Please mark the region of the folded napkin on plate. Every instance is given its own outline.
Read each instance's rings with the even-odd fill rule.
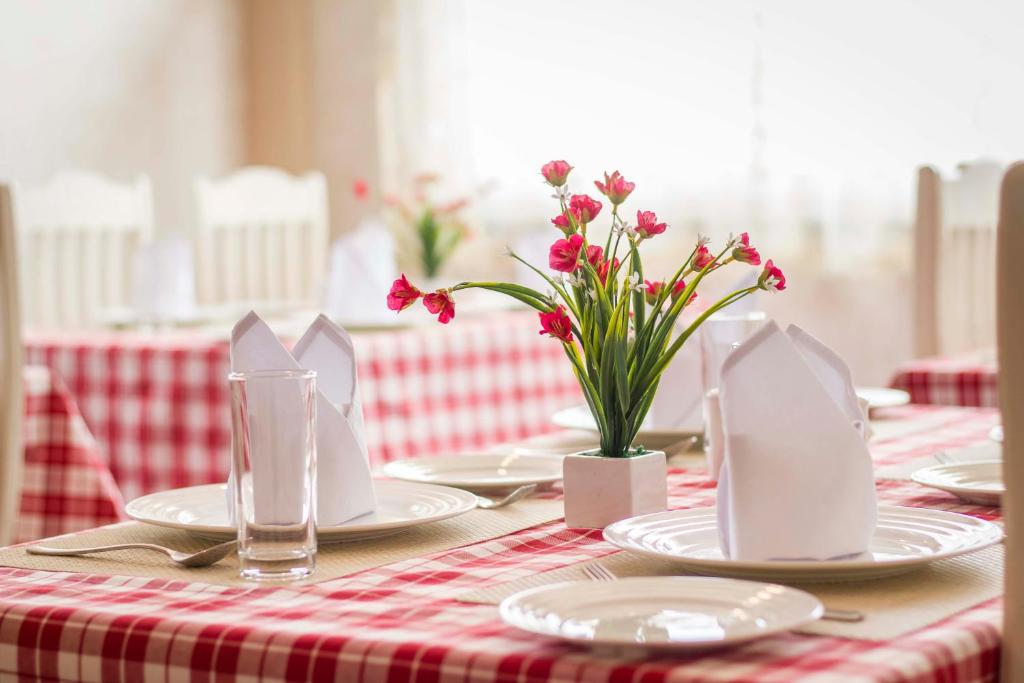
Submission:
[[[325,311],[335,319],[362,322],[393,321],[393,314],[382,305],[391,285],[398,274],[393,236],[383,223],[374,219],[366,219],[354,231],[341,237],[334,242],[331,249],[330,268],[325,298]]]
[[[871,459],[864,438],[865,420],[854,392],[848,368],[833,351],[794,325],[785,333],[770,321],[727,358],[721,372],[720,399],[726,450],[718,487],[718,523],[723,553],[737,560],[829,559],[860,554],[867,550],[876,525],[876,499]]]
[[[297,369],[315,370],[317,374],[317,523],[325,526],[336,525],[374,510],[376,504],[369,466],[361,404],[357,382],[354,349],[348,334],[324,316],[319,316],[289,353],[266,323],[251,311],[233,329],[231,343],[231,369],[236,372],[264,370]],[[280,498],[281,492],[254,490],[255,500],[274,500],[272,507],[293,505],[294,501]],[[276,419],[301,420],[301,412],[278,401],[274,405]],[[268,463],[261,465],[282,476],[301,476],[301,472],[286,463]],[[229,488],[229,509],[233,515],[233,498]],[[271,402],[276,398],[256,396],[256,400]],[[267,477],[265,481],[273,482],[275,477]],[[262,478],[254,477],[257,486]]]

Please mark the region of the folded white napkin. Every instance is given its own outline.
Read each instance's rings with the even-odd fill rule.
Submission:
[[[876,525],[876,502],[872,463],[864,438],[865,421],[853,390],[849,370],[835,353],[794,325],[785,333],[770,321],[732,353],[722,366],[719,394],[726,450],[718,486],[718,522],[723,553],[737,560],[829,559],[860,554],[867,550]]]
[[[324,305],[327,313],[335,319],[361,322],[392,321],[394,314],[382,305],[393,282],[398,276],[393,236],[383,223],[375,219],[366,219],[352,232],[342,236],[334,242],[331,249],[330,266]]]
[[[233,329],[231,341],[231,367],[233,371],[288,369],[304,369],[317,371],[317,523],[326,526],[335,525],[374,511],[376,504],[370,472],[353,345],[348,335],[324,315],[319,316],[289,353],[266,323],[251,311]],[[273,501],[269,507],[288,511],[296,502],[269,487],[253,489],[255,501]],[[260,465],[283,477],[300,477],[302,469],[288,463],[269,463]],[[275,419],[300,420],[301,413],[278,402],[274,405]],[[229,510],[233,513],[233,497],[229,494]],[[261,479],[257,473],[253,482],[259,487]],[[257,397],[272,402],[272,398]]]
[[[180,238],[167,238],[140,245],[132,256],[132,302],[135,313],[139,320],[146,322],[163,322],[187,319],[195,314],[196,304],[192,253],[187,242]]]
[[[695,336],[688,343],[684,344],[662,374],[656,394],[644,423],[644,428],[658,430],[674,430],[700,433],[702,426],[702,396],[701,357],[700,347]]]

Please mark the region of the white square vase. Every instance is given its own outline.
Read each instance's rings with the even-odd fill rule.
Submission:
[[[644,514],[665,511],[667,504],[667,469],[665,452],[652,451],[643,455],[619,458],[602,457],[582,452],[566,456],[563,463],[564,502],[566,526],[572,528],[603,528],[616,521]]]

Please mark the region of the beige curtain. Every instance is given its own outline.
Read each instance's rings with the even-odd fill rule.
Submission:
[[[7,545],[12,537],[20,501],[21,481],[24,457],[21,441],[21,427],[23,416],[22,399],[22,351],[20,333],[20,307],[18,291],[16,250],[10,188],[0,184],[0,545]]]

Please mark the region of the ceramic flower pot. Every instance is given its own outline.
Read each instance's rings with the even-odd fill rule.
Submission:
[[[566,526],[572,528],[602,528],[618,520],[645,514],[664,511],[667,505],[667,470],[665,453],[661,451],[650,451],[640,455],[619,458],[601,457],[594,450],[565,456],[563,467],[563,479]]]

